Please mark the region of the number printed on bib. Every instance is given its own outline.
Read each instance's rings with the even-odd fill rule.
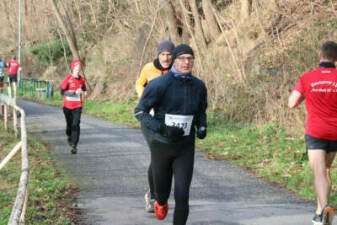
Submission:
[[[78,96],[66,96],[66,100],[69,101],[80,101],[81,99],[80,100],[80,95],[76,95]]]
[[[193,115],[179,115],[169,114],[165,114],[165,124],[168,126],[180,127],[181,128],[184,130],[184,136],[188,136],[190,133],[192,123],[193,119]]]

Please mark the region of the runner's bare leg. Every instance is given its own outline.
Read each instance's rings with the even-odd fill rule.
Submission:
[[[332,185],[331,172],[331,166],[336,155],[336,152],[330,152],[326,154],[326,166],[327,166],[326,170],[326,174],[328,181],[329,189],[328,198],[330,193]],[[317,205],[316,214],[320,214],[324,206],[321,205],[320,202],[319,198],[317,196]]]
[[[318,149],[309,149],[308,152],[309,162],[313,172],[315,189],[320,208],[323,206],[323,207],[328,204],[328,199],[330,187],[328,178],[327,173],[327,154],[324,150]]]

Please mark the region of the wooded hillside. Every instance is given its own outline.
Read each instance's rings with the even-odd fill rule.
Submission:
[[[136,100],[134,84],[142,66],[156,57],[156,46],[162,39],[170,39],[176,43],[188,43],[194,48],[196,57],[194,74],[204,80],[209,91],[210,110],[227,120],[238,122],[275,122],[287,125],[293,124],[294,120],[303,121],[304,114],[298,111],[290,112],[286,107],[286,100],[296,79],[305,71],[316,67],[318,63],[317,52],[323,41],[336,39],[337,17],[337,1],[263,0],[89,0],[50,0],[46,1],[30,0],[23,0],[23,76],[37,77],[59,81],[69,72],[69,63],[73,57],[78,57],[86,62],[85,75],[91,86],[91,99],[107,99],[123,101]],[[18,0],[2,0],[0,4],[2,15],[0,35],[0,52],[6,59],[17,52],[17,34]]]

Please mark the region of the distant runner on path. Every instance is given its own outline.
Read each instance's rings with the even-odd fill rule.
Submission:
[[[7,63],[4,59],[3,61],[1,54],[0,56],[0,93],[4,92],[3,91],[3,85],[5,73],[4,70],[7,66]]]
[[[16,89],[17,77],[17,73],[21,70],[21,66],[17,60],[16,62],[16,57],[14,56],[13,55],[12,60],[7,61],[8,69],[8,76],[10,85],[9,86],[9,92],[11,96],[11,85],[13,88],[14,94],[14,98],[16,98]]]
[[[151,166],[154,179],[155,195],[154,211],[158,219],[162,220],[166,217],[168,210],[168,201],[171,191],[172,179],[174,176],[174,190],[175,206],[173,220],[173,225],[185,225],[189,214],[189,194],[194,165],[195,143],[195,133],[200,140],[206,137],[206,131],[207,123],[206,119],[207,97],[207,90],[205,84],[200,80],[192,75],[192,71],[194,60],[194,53],[190,46],[182,44],[176,47],[173,52],[173,65],[170,72],[151,81],[147,86],[135,110],[135,117],[145,126],[149,129],[149,135],[148,140],[151,153]],[[152,108],[154,109],[154,117],[149,113]]]
[[[139,98],[141,97],[145,88],[150,81],[166,73],[171,69],[172,63],[172,53],[174,48],[174,44],[168,40],[163,40],[158,44],[157,51],[158,57],[152,62],[148,63],[144,66],[138,79],[136,83],[136,90]],[[148,175],[149,189],[146,193],[144,197],[145,201],[145,210],[150,213],[154,213],[154,208],[153,206],[155,197],[154,194],[154,188],[152,171],[151,162],[148,169]],[[148,143],[149,143],[148,139],[148,135],[149,131],[146,127],[142,125],[141,128],[143,134]]]
[[[335,214],[335,209],[328,205],[329,194],[331,189],[332,183],[330,172],[331,166],[336,154],[337,148],[337,71],[335,65],[337,58],[337,43],[330,41],[326,41],[322,46],[319,55],[320,63],[318,69],[307,72],[302,75],[293,90],[289,98],[288,103],[289,108],[296,108],[305,98],[307,115],[305,136],[306,146],[308,152],[309,162],[313,172],[314,182],[317,198],[317,207],[315,215],[312,221],[314,225],[331,225]]]
[[[63,107],[63,111],[65,116],[66,122],[66,132],[68,144],[71,146],[71,153],[76,155],[77,151],[77,146],[79,141],[80,133],[80,122],[82,110],[82,94],[85,98],[87,96],[87,92],[86,85],[84,77],[79,75],[79,73],[83,65],[80,60],[72,60],[71,67],[72,73],[65,77],[60,87],[62,96],[64,95]]]

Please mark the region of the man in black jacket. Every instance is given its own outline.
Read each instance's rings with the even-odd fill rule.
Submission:
[[[191,74],[194,61],[194,54],[192,49],[188,45],[182,44],[176,47],[173,52],[173,67],[165,76],[161,76],[151,81],[147,86],[135,110],[135,116],[142,124],[148,128],[149,145],[151,152],[151,162],[155,188],[155,199],[154,210],[158,219],[162,220],[166,217],[168,209],[168,200],[171,189],[172,179],[174,176],[175,191],[174,195],[175,199],[174,221],[173,225],[185,225],[189,214],[189,191],[192,178],[194,163],[195,141],[195,132],[198,138],[202,139],[206,137],[207,123],[206,117],[207,99],[207,90],[203,82]],[[154,117],[149,114],[150,108],[154,108]]]

